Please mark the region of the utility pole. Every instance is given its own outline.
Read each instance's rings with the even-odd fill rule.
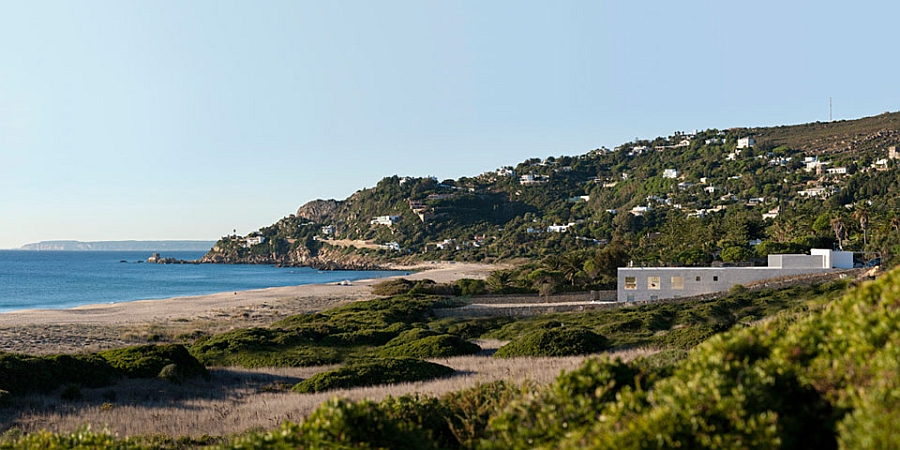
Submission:
[[[829,121],[832,122],[833,122],[832,105],[832,99],[833,98],[829,97]]]

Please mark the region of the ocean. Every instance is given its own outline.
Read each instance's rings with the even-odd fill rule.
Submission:
[[[308,268],[283,268],[261,265],[176,264],[153,264],[144,262],[152,253],[145,252],[85,251],[34,251],[4,250],[0,253],[0,313],[26,309],[59,309],[91,304],[98,304],[210,294],[214,293],[306,284],[320,284],[390,276],[399,273],[391,271],[319,271]],[[166,252],[160,256],[186,260],[195,260],[203,256],[203,252]]]

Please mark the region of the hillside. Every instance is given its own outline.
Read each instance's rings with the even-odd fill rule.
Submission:
[[[751,263],[770,253],[805,251],[812,247],[838,247],[859,252],[861,263],[879,257],[885,266],[895,263],[900,225],[896,160],[889,157],[889,148],[900,143],[900,113],[887,113],[857,120],[762,128],[713,129],[625,143],[614,149],[598,149],[582,155],[531,159],[487,173],[453,180],[391,176],[342,200],[315,200],[300,207],[297,212],[248,236],[224,236],[204,259],[209,262],[242,262],[357,268],[422,259],[493,261],[524,257],[535,261],[549,254],[595,253],[610,245],[636,264],[706,265],[714,261]],[[330,240],[366,242],[365,249],[331,245]],[[742,138],[755,139],[750,146]]]

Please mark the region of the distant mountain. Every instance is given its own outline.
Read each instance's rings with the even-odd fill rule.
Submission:
[[[36,243],[27,244],[21,247],[22,250],[47,251],[207,251],[215,245],[215,241],[176,240],[172,241],[107,241],[87,242],[64,240],[66,241],[43,241]]]

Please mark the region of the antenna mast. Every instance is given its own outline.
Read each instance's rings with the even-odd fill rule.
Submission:
[[[829,121],[832,122],[833,122],[832,105],[832,99],[833,98],[829,97]]]

